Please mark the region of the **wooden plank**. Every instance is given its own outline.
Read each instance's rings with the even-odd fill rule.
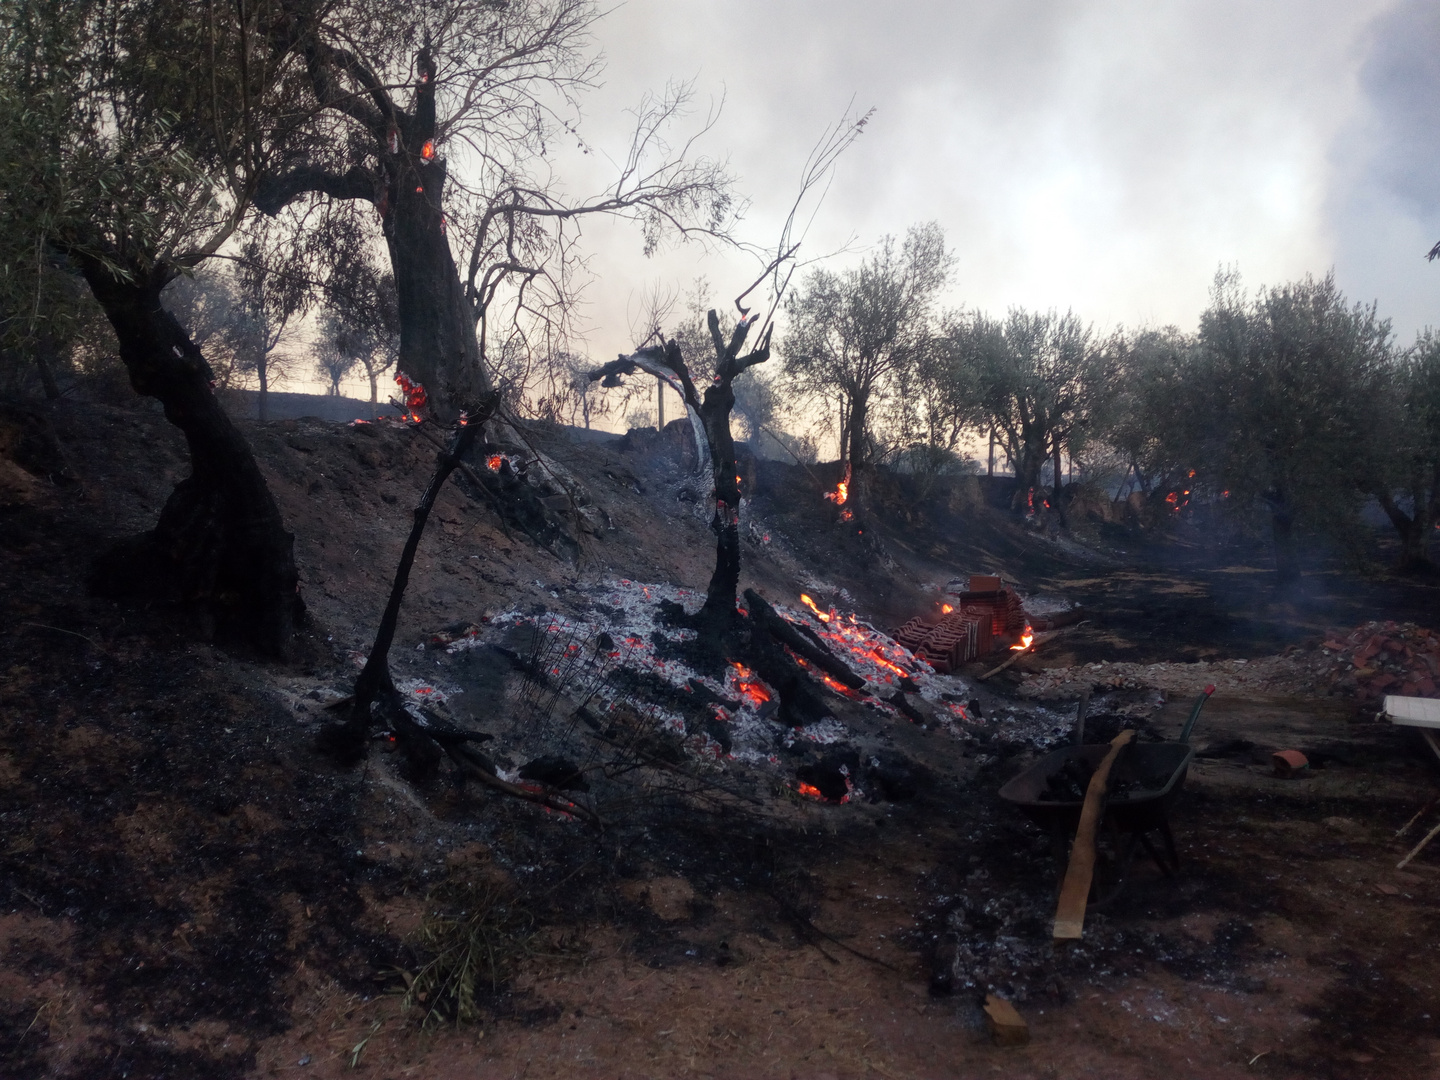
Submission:
[[[1023,1045],[1029,1041],[1028,1025],[1009,1001],[992,994],[987,994],[984,1008],[993,1041],[997,1045],[1004,1046]]]
[[[1054,940],[1079,940],[1082,935],[1086,907],[1093,876],[1096,853],[1095,841],[1102,814],[1109,773],[1119,753],[1135,736],[1134,729],[1128,729],[1119,733],[1111,742],[1109,750],[1096,769],[1089,783],[1057,908],[1053,931]]]

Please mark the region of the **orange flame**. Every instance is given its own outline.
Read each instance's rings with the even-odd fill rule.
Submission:
[[[799,794],[816,799],[823,799],[824,797],[818,787],[801,781],[797,782],[797,790]]]
[[[1011,646],[1011,651],[1023,651],[1029,649],[1033,643],[1034,639],[1033,631],[1031,626],[1027,624],[1018,644]]]
[[[405,419],[418,423],[423,419],[419,414],[419,410],[427,404],[427,395],[425,389],[420,383],[412,381],[402,372],[396,372],[395,381],[400,386],[404,399]]]
[[[759,706],[771,701],[771,695],[765,684],[757,678],[752,670],[737,662],[732,662],[736,691],[754,705]]]
[[[498,472],[504,460],[503,456],[497,454],[489,457],[486,462],[487,468],[491,471]]]
[[[435,157],[435,149],[433,140],[427,139],[423,144],[420,151],[420,155],[423,160],[429,161]]]
[[[825,493],[823,498],[834,503],[838,506],[845,504],[848,498],[848,490],[851,481],[852,473],[851,465],[847,461],[842,479],[838,483],[835,491]]]
[[[829,623],[831,620],[831,615],[820,610],[809,596],[805,594],[801,594],[800,598],[801,602],[809,608],[822,623]]]
[[[941,608],[942,614],[948,614],[954,611],[954,606],[948,603],[942,603]]]

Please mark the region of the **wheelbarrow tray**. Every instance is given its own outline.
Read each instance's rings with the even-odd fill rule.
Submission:
[[[1167,830],[1167,815],[1184,782],[1194,751],[1188,743],[1174,742],[1132,743],[1121,755],[1111,772],[1111,784],[1140,781],[1140,787],[1106,798],[1106,818],[1123,832],[1144,833],[1154,829]],[[1094,769],[1111,749],[1107,743],[1064,746],[1053,750],[1006,783],[999,791],[1000,797],[1018,808],[1044,829],[1075,833],[1084,800],[1040,799],[1047,790],[1047,781],[1073,759],[1083,759]]]

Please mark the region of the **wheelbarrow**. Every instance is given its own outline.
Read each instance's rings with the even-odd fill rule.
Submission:
[[[1210,686],[1198,696],[1177,741],[1129,744],[1112,767],[1100,833],[1108,838],[1109,855],[1098,862],[1090,906],[1092,910],[1110,904],[1119,895],[1137,846],[1143,847],[1165,877],[1174,878],[1180,863],[1167,816],[1180,792],[1195,752],[1188,742],[1198,717],[1214,688]],[[1078,742],[1049,752],[1004,785],[998,793],[1049,833],[1058,863],[1064,867],[1069,842],[1076,834],[1084,799],[1056,799],[1048,782],[1073,761],[1083,761],[1092,772],[1111,749],[1107,743],[1085,745]],[[1083,737],[1084,705],[1082,700],[1076,737]]]

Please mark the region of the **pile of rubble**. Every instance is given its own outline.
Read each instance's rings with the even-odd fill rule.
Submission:
[[[1349,697],[1366,706],[1377,704],[1385,694],[1426,697],[1440,697],[1440,633],[1409,623],[1371,621],[1351,630],[1332,629],[1318,642],[1269,657],[1185,663],[1093,663],[1024,674],[1018,693],[1023,697],[1039,700],[1073,700],[1084,690],[1149,688],[1181,695],[1193,695],[1212,683],[1221,694],[1254,694]]]
[[[1380,622],[1372,621],[1354,629],[1342,637],[1343,631],[1331,631],[1321,645],[1319,650],[1331,658],[1331,691],[1354,696],[1363,703],[1377,702],[1386,694],[1436,698],[1440,675],[1440,633],[1410,623]]]

